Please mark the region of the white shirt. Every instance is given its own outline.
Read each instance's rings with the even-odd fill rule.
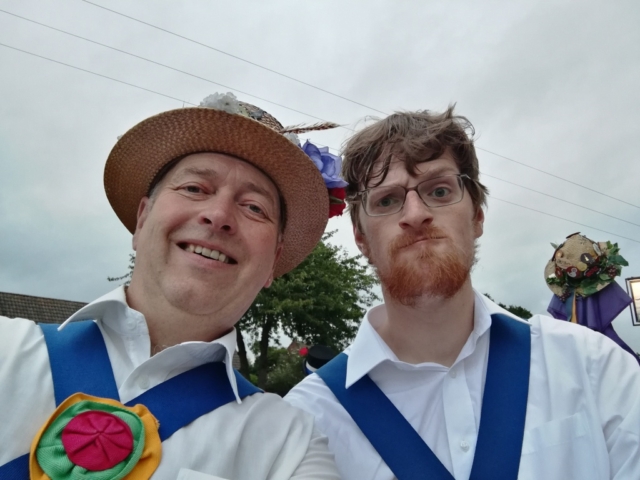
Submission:
[[[578,325],[538,315],[530,319],[532,342],[529,390],[519,480],[561,480],[640,479],[640,369],[634,358],[605,336]],[[474,314],[474,329],[451,368],[434,363],[410,364],[400,361],[371,325],[370,319],[387,313],[383,304],[368,311],[352,345],[344,352],[348,354],[346,388],[368,374],[419,434],[456,480],[469,479],[476,446],[488,357],[491,314],[502,313],[516,318],[476,291]],[[329,448],[334,452],[339,470],[344,480],[390,480],[394,475],[321,379],[314,373],[293,389],[285,398],[290,403],[306,410],[316,416],[316,425],[329,439]],[[500,466],[496,464],[496,479],[500,478]]]
[[[166,349],[151,357],[149,335],[144,315],[126,306],[125,290],[121,287],[80,309],[60,327],[74,320],[95,319],[102,332],[110,359],[121,402],[126,403],[151,388],[183,372],[208,362],[223,360],[237,400],[202,416],[174,434],[162,443],[162,460],[152,479],[220,478],[229,480],[286,479],[338,479],[333,457],[327,450],[326,439],[314,430],[312,417],[282,401],[276,394],[254,394],[241,401],[238,397],[231,359],[235,349],[236,335],[235,330],[212,342],[186,342]],[[0,317],[0,466],[28,452],[31,442],[38,430],[56,408],[48,355],[41,329],[32,321]]]

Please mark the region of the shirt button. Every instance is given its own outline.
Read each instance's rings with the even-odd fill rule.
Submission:
[[[465,452],[467,452],[469,450],[470,446],[468,442],[464,440],[460,442],[460,448]]]
[[[138,382],[138,386],[142,389],[148,389],[150,384],[149,377],[145,375],[143,375],[139,377]]]
[[[456,378],[457,375],[456,370],[452,369],[450,369],[449,373],[451,377],[452,378]]]
[[[131,319],[128,322],[128,326],[130,330],[134,330],[136,326],[136,324],[135,320]]]

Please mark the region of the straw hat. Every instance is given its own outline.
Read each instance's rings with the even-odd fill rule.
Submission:
[[[293,127],[286,129],[271,115],[255,106],[237,101],[232,94],[208,96],[200,107],[184,108],[168,111],[143,120],[120,137],[110,154],[105,165],[104,182],[107,198],[118,217],[130,232],[135,232],[138,206],[142,198],[148,194],[153,181],[163,167],[173,160],[186,155],[201,152],[217,152],[237,157],[250,163],[262,171],[274,182],[284,202],[286,223],[283,238],[283,249],[275,269],[275,277],[280,276],[294,268],[311,252],[323,234],[329,215],[329,197],[327,187],[318,168],[300,146],[284,136],[309,131],[336,127],[336,124],[317,124],[310,127]]]
[[[602,242],[598,243],[577,233],[568,236],[565,242],[555,248],[554,254],[545,267],[544,275],[548,286],[553,293],[562,299],[568,298],[572,292],[584,297],[594,294],[608,286],[620,272],[621,267],[627,263],[619,254],[618,246],[609,242]]]

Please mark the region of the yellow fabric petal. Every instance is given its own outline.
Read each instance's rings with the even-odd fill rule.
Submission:
[[[148,480],[156,470],[160,462],[162,453],[162,446],[158,432],[159,422],[144,405],[139,404],[129,408],[118,401],[112,399],[96,397],[76,392],[61,403],[37,433],[31,445],[29,462],[30,466],[30,480],[50,480],[49,476],[45,474],[37,461],[35,453],[42,434],[60,414],[73,404],[87,400],[127,409],[140,417],[144,426],[145,434],[145,444],[142,456],[134,468],[123,480]]]

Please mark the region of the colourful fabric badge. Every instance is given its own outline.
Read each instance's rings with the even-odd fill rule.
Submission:
[[[94,397],[82,394],[75,394],[63,401],[33,440],[30,455],[30,480],[148,480],[158,466],[161,456],[161,443],[158,433],[158,422],[143,405],[128,407],[114,400]]]

